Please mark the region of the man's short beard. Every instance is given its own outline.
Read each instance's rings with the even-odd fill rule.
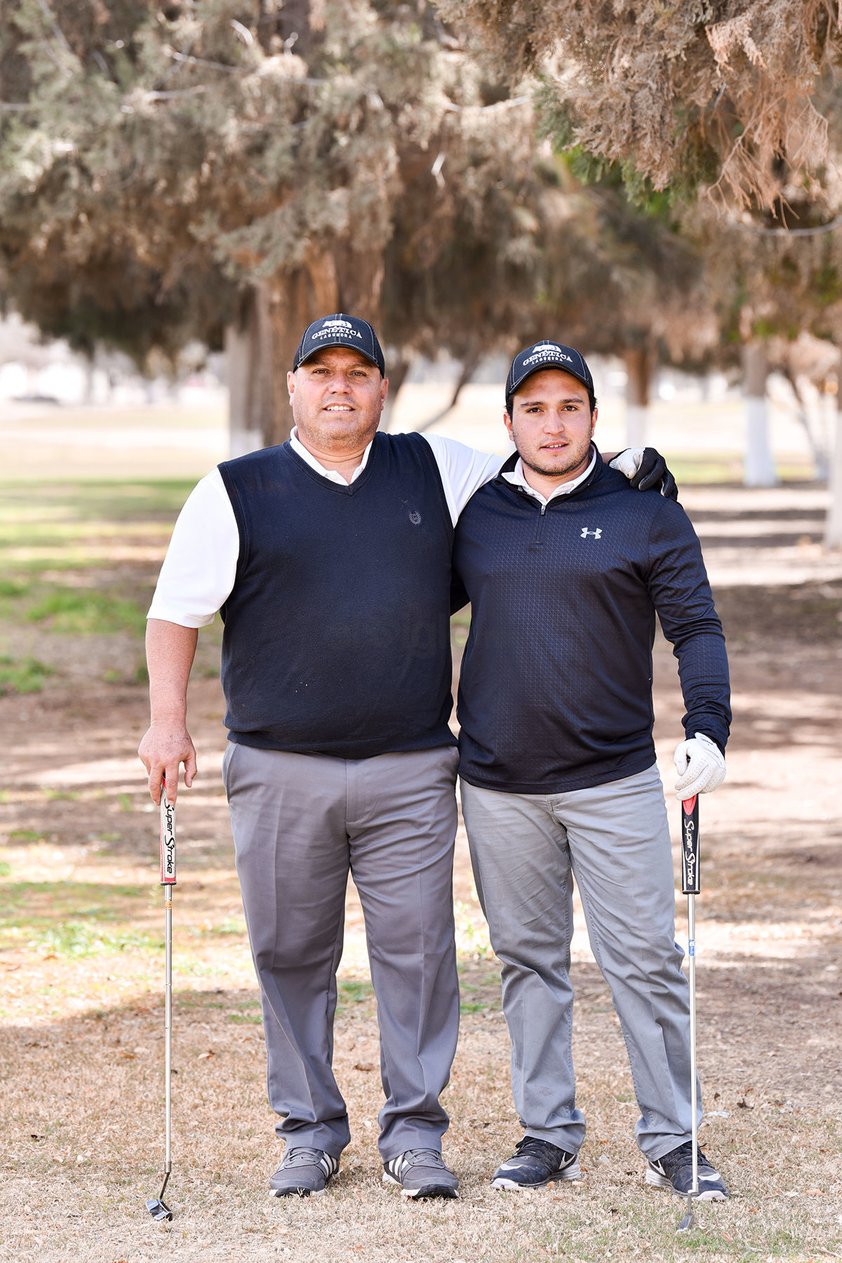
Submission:
[[[519,452],[522,464],[537,474],[546,477],[558,477],[573,472],[582,466],[582,473],[590,458],[591,452],[591,445],[589,440],[588,446],[583,455],[573,459],[563,467],[543,468],[524,457]]]

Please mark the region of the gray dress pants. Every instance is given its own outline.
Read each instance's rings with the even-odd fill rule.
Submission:
[[[461,783],[462,804],[479,898],[488,922],[492,946],[502,963],[503,1005],[512,1043],[512,1080],[515,1105],[526,1133],[577,1153],[585,1134],[585,1118],[576,1106],[572,1045],[573,991],[569,974],[573,916],[573,877],[579,889],[593,955],[610,988],[626,1044],[640,1116],[635,1135],[644,1155],[654,1161],[691,1137],[689,1010],[687,981],[681,970],[682,950],[675,942],[673,861],[663,791],[656,766],[643,772],[596,788],[548,795],[509,794]]]
[[[458,753],[449,747],[353,760],[258,749],[229,742],[222,768],[230,808],[235,854],[251,948],[262,995],[269,1102],[281,1119],[276,1130],[289,1147],[316,1147],[338,1157],[350,1138],[346,1107],[332,1070],[337,968],[342,954],[346,889],[349,871],[357,887],[364,915],[372,981],[377,1001],[381,1048],[381,1077],[386,1101],[380,1113],[380,1152],[384,1161],[414,1147],[439,1148],[449,1120],[438,1099],[448,1081],[457,1041],[459,1013],[452,898],[453,849],[456,827],[455,779]]]

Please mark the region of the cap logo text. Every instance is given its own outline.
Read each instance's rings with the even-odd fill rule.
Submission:
[[[555,359],[559,359],[569,363],[574,363],[572,357],[562,351],[559,346],[552,344],[540,344],[532,348],[532,354],[523,360],[523,368],[536,361],[541,361],[551,357]]]

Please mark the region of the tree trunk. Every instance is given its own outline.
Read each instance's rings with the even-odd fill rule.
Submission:
[[[820,422],[812,420],[807,403],[797,377],[785,366],[781,371],[793,394],[796,404],[796,418],[804,429],[813,464],[813,476],[816,481],[827,482],[829,475],[829,457],[826,445],[818,430]],[[822,421],[824,416],[823,410],[824,395],[819,395],[820,417]]]
[[[348,259],[343,259],[348,275],[343,278],[334,256],[329,253],[314,254],[304,265],[254,286],[247,294],[239,323],[226,332],[230,397],[231,449],[242,451],[285,442],[293,425],[286,378],[304,329],[317,318],[344,310],[376,322],[382,270],[379,260],[347,250]]]
[[[442,420],[453,410],[465,385],[472,379],[482,357],[482,352],[476,347],[466,353],[448,403],[436,413],[428,417],[416,427],[416,432],[421,433],[425,432]]]
[[[87,407],[91,406],[95,403],[96,391],[95,375],[96,371],[96,355],[95,351],[84,356],[84,381],[82,401],[83,405]]]
[[[826,528],[825,541],[826,546],[835,548],[842,547],[842,368],[837,375],[836,416],[835,433],[832,450],[829,479],[830,497]]]
[[[272,413],[265,418],[264,441],[267,445],[284,442],[289,434],[293,423],[287,384],[287,373],[292,367],[293,358],[305,328],[318,317],[342,310],[336,269],[332,255],[321,254],[294,271],[277,276],[263,286],[271,341]]]
[[[229,396],[229,455],[231,459],[264,446],[265,418],[273,415],[271,360],[271,337],[265,293],[258,288],[250,288],[243,296],[237,321],[225,328],[226,371]]]
[[[626,444],[630,447],[641,447],[645,445],[654,359],[651,347],[645,345],[624,348],[623,357],[627,377],[626,390]]]
[[[769,424],[766,394],[766,382],[768,374],[768,364],[766,348],[763,342],[757,341],[744,344],[742,354],[743,366],[746,427],[743,482],[748,487],[769,487],[777,485],[777,478],[769,438]]]
[[[384,431],[390,431],[397,400],[411,368],[411,360],[407,357],[402,355],[397,357],[387,368],[387,375],[389,382],[389,390],[381,418],[380,429]]]

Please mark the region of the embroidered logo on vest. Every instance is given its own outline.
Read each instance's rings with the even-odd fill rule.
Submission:
[[[586,527],[582,527],[580,538],[585,539],[591,536],[597,540],[601,538],[602,532],[602,528],[598,528],[591,530]]]

